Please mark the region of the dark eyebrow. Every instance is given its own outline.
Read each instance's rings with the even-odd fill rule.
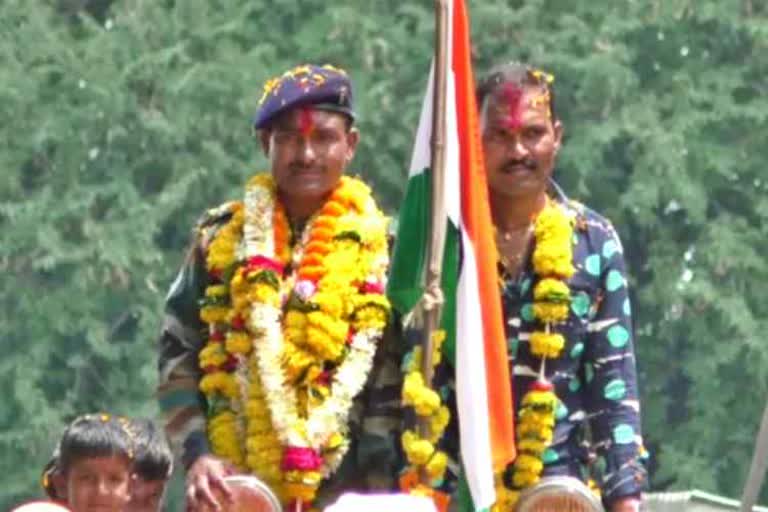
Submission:
[[[300,130],[296,127],[294,127],[284,124],[277,124],[272,127],[273,132],[274,131],[287,132],[297,132]]]

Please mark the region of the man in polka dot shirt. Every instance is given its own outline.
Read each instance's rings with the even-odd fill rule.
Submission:
[[[531,259],[535,240],[533,225],[537,215],[548,202],[556,202],[574,219],[573,262],[575,273],[568,281],[572,299],[568,320],[556,328],[566,339],[559,358],[546,360],[545,372],[558,398],[553,442],[543,454],[543,476],[565,475],[586,479],[588,467],[601,468],[599,482],[604,503],[610,512],[638,511],[641,491],[646,479],[640,425],[640,416],[627,279],[621,243],[609,221],[582,205],[568,199],[551,179],[564,127],[555,114],[551,75],[518,63],[497,66],[479,85],[477,93],[480,112],[491,209],[496,231],[500,282],[516,408],[537,377],[542,361],[530,352],[530,334],[540,328],[533,314],[533,289],[537,281]],[[598,456],[601,464],[593,464],[593,453]]]

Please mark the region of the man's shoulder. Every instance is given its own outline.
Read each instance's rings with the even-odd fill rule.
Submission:
[[[575,220],[575,224],[578,231],[587,233],[597,236],[601,235],[611,237],[616,237],[616,231],[613,224],[610,219],[596,211],[580,201],[569,198],[563,202],[565,207],[573,216]]]
[[[216,207],[207,209],[199,218],[196,225],[197,229],[202,229],[223,224],[230,220],[231,218],[238,209],[242,208],[242,201],[228,201]]]
[[[206,210],[199,218],[195,226],[195,233],[199,246],[203,248],[207,247],[215,233],[231,219],[235,212],[243,207],[242,201],[228,201],[216,207]]]

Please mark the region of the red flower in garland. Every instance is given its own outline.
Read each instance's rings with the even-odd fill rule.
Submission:
[[[279,275],[282,276],[284,272],[283,264],[273,259],[263,256],[253,256],[248,259],[247,264],[247,270],[249,271],[266,270],[274,272]]]
[[[380,294],[384,294],[385,288],[383,283],[379,281],[373,282],[375,281],[366,281],[363,285],[361,289],[362,293]]]
[[[238,359],[233,354],[229,354],[227,361],[222,365],[222,370],[228,372],[232,372],[236,370],[238,366]]]
[[[245,328],[245,321],[239,314],[232,319],[230,326],[231,325],[232,329],[237,330],[244,330]]]
[[[554,387],[551,382],[544,380],[537,380],[531,384],[530,389],[532,391],[550,392],[553,391]]]
[[[290,446],[285,448],[281,468],[284,471],[315,471],[322,467],[323,459],[321,455],[315,450],[311,448]]]

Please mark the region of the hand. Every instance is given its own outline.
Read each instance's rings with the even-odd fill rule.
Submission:
[[[212,510],[217,511],[222,510],[222,505],[232,503],[232,493],[224,481],[225,477],[235,473],[235,469],[228,463],[212,455],[201,455],[188,470],[186,481],[186,492],[187,510],[192,512]],[[222,496],[225,503],[221,502]]]
[[[610,510],[612,512],[639,512],[640,508],[640,499],[633,497],[627,497],[625,498],[620,498],[612,503]]]

